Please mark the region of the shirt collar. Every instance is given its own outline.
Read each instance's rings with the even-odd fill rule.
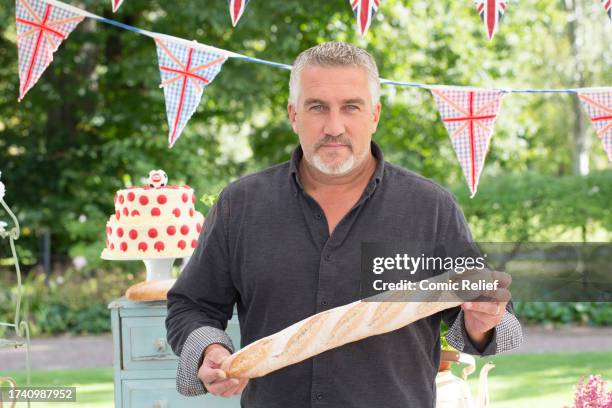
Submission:
[[[375,171],[370,180],[365,190],[365,195],[370,196],[378,185],[382,181],[384,172],[384,158],[383,153],[379,146],[373,141],[371,141],[371,151],[377,162]],[[289,164],[289,172],[291,185],[294,195],[297,195],[298,189],[303,191],[303,186],[298,176],[298,170],[300,161],[303,157],[303,151],[301,145],[298,145],[293,152]]]

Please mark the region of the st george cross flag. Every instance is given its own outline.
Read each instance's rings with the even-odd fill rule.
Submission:
[[[586,89],[578,91],[578,96],[582,102],[592,122],[598,136],[601,140],[610,162],[612,162],[612,88],[600,88],[598,89]]]
[[[245,10],[250,0],[228,0],[230,13],[233,27],[235,27]]]
[[[380,0],[349,0],[354,13],[357,20],[361,36],[364,36],[369,28],[373,18],[380,4]]]
[[[471,193],[470,198],[474,197],[481,173],[484,167],[485,159],[493,132],[494,123],[498,114],[504,92],[497,90],[485,90],[465,88],[441,87],[431,91],[437,104],[443,122],[450,136],[452,144],[464,173]]]
[[[112,11],[115,12],[117,11],[122,4],[124,0],[111,0],[112,2]]]
[[[610,20],[612,20],[612,0],[602,0],[602,4]]]
[[[492,40],[498,29],[499,24],[505,12],[507,6],[506,1],[500,0],[476,0],[475,4],[482,21],[484,22],[487,33],[488,39]]]
[[[52,62],[54,53],[68,36],[85,17],[40,0],[16,0],[16,23],[20,86],[18,101],[22,100],[26,94],[37,82],[45,70]]]
[[[171,148],[180,136],[186,124],[193,114],[200,102],[204,88],[216,77],[228,56],[205,51],[181,44],[156,38],[157,52],[162,82],[160,86],[164,88],[168,123],[169,127],[169,144]]]

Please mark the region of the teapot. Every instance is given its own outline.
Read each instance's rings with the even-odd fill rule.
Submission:
[[[469,375],[475,371],[476,367],[474,356],[455,351],[441,351],[441,366],[435,381],[437,390],[436,404],[436,408],[485,408],[489,406],[488,383],[488,372],[496,366],[491,362],[487,362],[482,368],[479,375],[479,388],[476,400],[474,401],[466,380]],[[450,362],[459,362],[467,365],[462,371],[461,378],[457,377],[450,371]]]

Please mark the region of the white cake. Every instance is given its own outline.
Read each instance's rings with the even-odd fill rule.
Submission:
[[[117,260],[163,258],[183,258],[191,255],[195,248],[205,217],[194,209],[195,197],[193,188],[186,186],[162,186],[158,174],[152,171],[150,177],[150,186],[132,187],[118,191],[115,196],[115,214],[111,216],[106,225],[106,246],[101,255],[102,259]]]

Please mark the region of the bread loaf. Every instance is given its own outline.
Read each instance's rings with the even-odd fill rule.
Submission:
[[[366,301],[361,300],[316,314],[292,325],[281,331],[252,343],[224,360],[221,367],[229,377],[240,378],[257,378],[289,365],[297,363],[333,348],[368,337],[389,332],[405,326],[415,321],[449,308],[456,307],[465,301],[452,292],[444,291],[422,291],[411,293],[400,291],[393,291],[374,296]],[[448,279],[448,275],[442,274],[428,281],[442,282]],[[471,297],[477,297],[472,292]]]
[[[169,279],[167,280],[157,280],[141,282],[130,287],[126,292],[126,298],[135,301],[148,301],[167,300],[167,293],[177,279]]]

